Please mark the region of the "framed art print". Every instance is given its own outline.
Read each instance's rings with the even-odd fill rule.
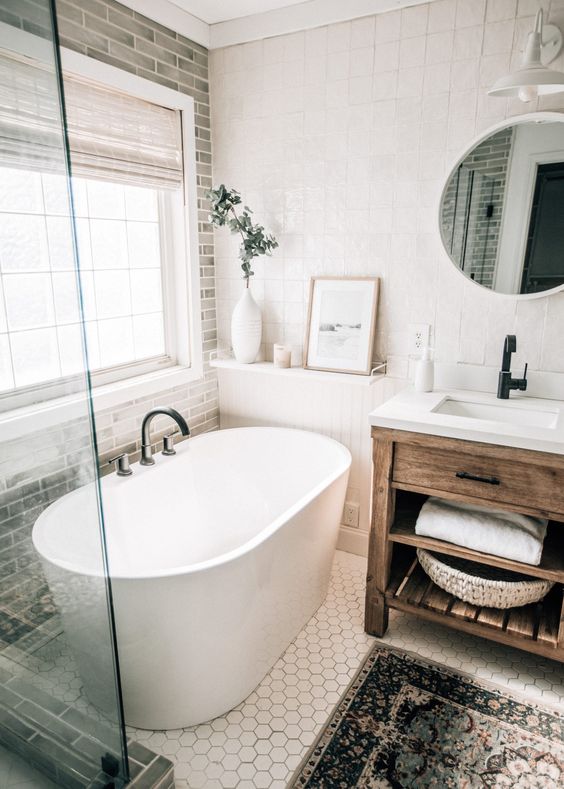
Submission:
[[[308,318],[306,331],[304,368],[310,369],[369,375],[371,370],[379,287],[379,279],[366,277],[319,277],[311,279]]]

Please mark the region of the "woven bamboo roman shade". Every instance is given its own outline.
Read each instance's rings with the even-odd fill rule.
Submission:
[[[181,113],[65,74],[64,85],[68,137],[73,175],[162,188],[177,188],[182,184],[183,176]],[[0,165],[45,170],[60,170],[64,161],[62,145],[59,101],[56,78],[53,72],[26,61],[2,57],[0,61]]]
[[[71,155],[72,174],[87,177],[95,177],[153,186],[159,188],[176,188],[182,184],[183,176],[181,123],[179,112],[127,95],[109,90],[103,87],[78,81],[69,76],[64,83],[68,136]]]
[[[9,57],[3,53],[0,57],[0,165],[7,167],[22,167],[27,169],[56,170],[64,170],[64,151],[56,75],[52,69],[35,67],[28,62]]]

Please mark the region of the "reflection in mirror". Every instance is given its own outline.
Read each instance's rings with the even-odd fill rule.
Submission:
[[[452,260],[466,276],[481,285],[500,293],[515,294],[534,294],[564,285],[564,115],[562,121],[544,122],[526,120],[495,131],[470,150],[449,177],[443,192],[439,219],[443,242]]]

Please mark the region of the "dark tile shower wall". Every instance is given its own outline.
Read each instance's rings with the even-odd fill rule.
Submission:
[[[94,730],[91,721],[73,707],[10,674],[6,669],[0,669],[0,743],[20,754],[27,762],[45,774],[58,786],[67,789],[79,789],[87,786],[91,789],[107,789],[110,777],[101,771],[102,758],[108,753],[108,743],[113,741],[113,730],[99,721]],[[169,760],[156,754],[135,741],[128,741],[130,789],[172,789],[174,785],[173,765]],[[116,789],[123,784],[116,781]]]
[[[98,445],[102,472],[108,472],[107,459],[118,451],[138,452],[141,417],[152,405],[165,404],[177,408],[187,419],[194,434],[217,429],[219,425],[216,372],[209,366],[210,352],[216,348],[216,316],[214,278],[213,235],[208,223],[204,196],[211,183],[210,109],[208,75],[208,54],[206,49],[112,0],[57,0],[56,5],[62,46],[187,94],[194,98],[196,114],[196,167],[198,194],[199,239],[204,377],[195,383],[141,398],[97,414],[96,421]],[[39,563],[31,545],[31,529],[40,512],[58,498],[83,483],[81,468],[89,468],[91,463],[87,420],[75,420],[57,428],[0,445],[0,647],[15,643],[52,618],[56,612]],[[42,7],[29,0],[0,0],[0,20],[35,34],[48,35],[49,22]],[[155,421],[155,436],[162,434],[166,428]]]

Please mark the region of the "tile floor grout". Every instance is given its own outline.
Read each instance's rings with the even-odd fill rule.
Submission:
[[[552,704],[564,701],[564,665],[471,636],[397,612],[391,612],[389,629],[384,639],[375,639],[364,633],[363,622],[366,559],[337,551],[327,599],[254,692],[232,712],[209,723],[187,729],[153,732],[130,728],[129,735],[175,762],[176,786],[180,789],[283,789],[321,729],[372,645],[379,642],[409,651],[528,697],[534,702]]]
[[[397,612],[391,612],[389,629],[384,639],[376,639],[364,634],[363,623],[366,559],[337,551],[327,599],[254,692],[233,711],[209,723],[187,729],[159,732],[129,728],[129,736],[175,762],[176,787],[184,789],[283,789],[342,695],[371,646],[379,642],[412,652],[527,697],[538,703],[552,705],[564,701],[564,665]],[[82,693],[80,678],[64,636],[60,635],[38,648],[33,655],[22,655],[19,663],[6,661],[17,674],[48,693],[90,716],[93,722],[104,719]]]

